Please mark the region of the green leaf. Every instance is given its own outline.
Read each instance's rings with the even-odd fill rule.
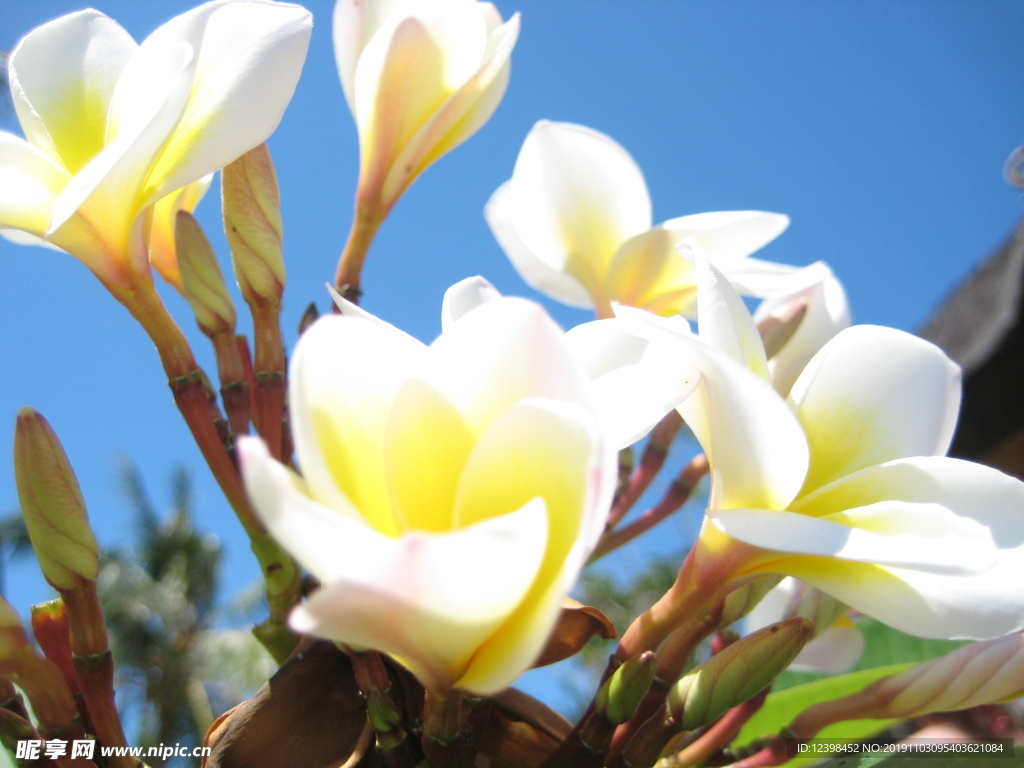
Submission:
[[[862,617],[855,621],[865,638],[865,649],[858,663],[851,671],[858,671],[896,664],[925,661],[945,654],[965,644],[966,641],[935,640],[912,636],[889,627],[873,619]],[[776,680],[772,690],[778,691],[794,686],[829,678],[827,674],[787,671]]]
[[[804,760],[788,763],[786,765],[805,765],[809,768],[919,768],[930,766],[937,768],[1009,768],[1020,765],[1024,755],[1024,749],[1017,745],[1012,756],[963,756],[923,758],[919,755],[885,755],[851,756],[831,758],[811,763]]]
[[[759,738],[776,735],[803,711],[814,704],[858,692],[877,679],[896,673],[912,666],[912,662],[848,673],[823,679],[771,693],[762,708],[743,728],[734,743],[739,746],[744,746]],[[885,729],[893,720],[859,720],[840,723],[825,729],[818,737],[823,738],[861,739]]]

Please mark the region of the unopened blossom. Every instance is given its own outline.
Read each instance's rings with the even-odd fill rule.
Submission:
[[[611,316],[612,302],[642,308],[660,315],[682,314],[693,317],[696,309],[696,275],[693,263],[676,252],[675,245],[686,238],[695,241],[746,294],[761,296],[784,285],[794,268],[746,258],[778,236],[789,225],[787,216],[755,211],[714,212],[678,217],[653,227],[651,201],[641,170],[625,149],[606,135],[579,125],[541,121],[529,132],[517,159],[511,180],[499,187],[486,206],[485,215],[494,235],[524,280],[538,290],[571,306],[594,307],[601,318]]]
[[[766,594],[761,601],[746,617],[746,631],[753,631],[779,620],[796,616],[803,616],[812,622],[814,632],[812,638],[802,649],[791,665],[792,669],[803,671],[818,671],[838,674],[850,670],[861,657],[865,645],[864,636],[847,614],[846,606],[825,594],[788,576]]]
[[[458,285],[446,296],[444,332],[430,347],[344,301],[344,314],[325,317],[308,328],[297,345],[289,373],[290,414],[301,476],[271,459],[261,440],[241,439],[239,445],[245,483],[255,507],[274,537],[320,580],[324,587],[293,612],[290,624],[299,631],[386,652],[409,668],[430,688],[458,687],[482,695],[501,690],[532,664],[542,650],[567,594],[603,529],[617,475],[616,449],[651,427],[688,392],[674,359],[644,359],[645,340],[616,339],[616,327],[602,326],[594,332],[621,343],[606,344],[604,387],[580,361],[573,343],[535,303],[495,296],[481,280]],[[603,412],[614,405],[608,391],[618,388],[629,414],[629,382],[676,380],[677,394],[657,413],[648,408],[614,419]]]
[[[412,182],[433,162],[469,138],[486,123],[501,101],[510,77],[510,56],[520,30],[518,13],[504,23],[493,4],[473,0],[339,0],[335,6],[333,30],[336,59],[343,90],[358,129],[361,160],[357,213],[382,219]]]
[[[10,54],[9,73],[13,102],[26,139],[0,132],[0,228],[20,230],[74,254],[110,287],[123,288],[148,275],[146,231],[139,213],[172,195],[167,211],[158,211],[155,232],[158,268],[174,283],[175,268],[164,242],[176,210],[189,210],[201,192],[202,179],[266,139],[276,127],[297,83],[311,32],[311,14],[300,6],[263,0],[215,0],[171,20],[138,45],[117,22],[94,10],[78,11],[50,22],[29,33]]]

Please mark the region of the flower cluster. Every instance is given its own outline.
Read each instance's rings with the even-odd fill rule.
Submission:
[[[208,737],[226,766],[257,725],[321,706],[296,680],[317,677],[325,639],[334,665],[316,690],[351,707],[355,737],[317,764],[471,765],[477,750],[496,765],[650,765],[672,750],[678,764],[695,764],[723,750],[764,699],[764,689],[793,660],[842,672],[861,648],[850,612],[929,638],[995,639],[1024,630],[1024,483],[989,467],[946,456],[959,414],[961,371],[938,347],[899,330],[853,324],[843,287],[825,262],[797,268],[752,257],[787,228],[787,216],[757,211],[698,212],[655,224],[644,176],[625,148],[590,127],[541,121],[527,135],[510,176],[485,205],[485,221],[525,283],[557,301],[594,309],[596,319],[565,331],[533,300],[503,296],[482,277],[466,278],[443,296],[439,336],[427,345],[360,308],[361,271],[375,234],[403,193],[427,167],[481,129],[504,96],[520,21],[476,0],[338,0],[332,26],[342,89],[358,129],[360,168],[351,232],[334,275],[334,313],[306,321],[287,368],[279,315],[285,282],[278,184],[266,147],[299,79],[313,23],[308,10],[272,0],[214,0],[167,23],[140,44],[97,10],[70,14],[30,32],[10,55],[10,86],[24,137],[0,132],[0,226],[10,238],[54,246],[79,258],[152,337],[183,416],[249,538],[266,578],[269,617],[255,632],[282,667],[277,692],[214,724]],[[36,631],[58,639],[41,656],[31,648],[15,611],[0,601],[8,648],[0,656],[0,680],[17,681],[33,701],[42,732],[94,736],[108,747],[123,743],[108,666],[89,672],[70,655],[110,660],[95,590],[99,552],[72,469],[52,428],[28,408],[19,417],[15,459],[23,512],[43,570],[64,601],[40,619]],[[614,633],[602,613],[567,599],[587,562],[635,537],[678,508],[705,472],[711,487],[700,533],[670,589],[626,630],[580,728],[544,725],[535,702],[513,717],[503,693],[526,669],[574,654],[591,635]],[[1006,699],[1021,690],[1019,637],[993,641],[875,683],[854,697],[807,709],[795,732],[809,739],[824,724],[855,716],[906,716]],[[216,256],[191,214],[219,169],[234,272],[253,317],[255,355],[235,332],[236,312]],[[216,353],[225,418],[208,378],[153,287],[153,270],[184,295]],[[625,524],[685,422],[702,449],[653,510]],[[992,658],[1013,668],[1008,685],[990,685]],[[9,714],[21,734],[39,736],[26,712]],[[715,654],[691,668],[689,661],[712,635]],[[517,759],[513,740],[527,739],[535,757]],[[635,471],[630,447],[651,435]],[[751,610],[746,638],[727,634]],[[676,734],[706,728],[680,748]],[[532,735],[508,735],[516,718]],[[492,696],[493,711],[469,701]],[[932,688],[969,690],[958,698]]]

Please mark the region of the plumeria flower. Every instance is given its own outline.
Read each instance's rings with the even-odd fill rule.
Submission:
[[[579,343],[561,331],[539,306],[525,300],[499,297],[483,280],[469,280],[454,287],[445,298],[443,334],[429,347],[341,299],[344,314],[319,319],[299,340],[289,373],[290,412],[301,476],[271,459],[263,443],[256,438],[239,440],[243,474],[250,497],[272,535],[321,581],[324,587],[293,612],[290,623],[296,630],[389,653],[431,689],[458,688],[485,695],[506,687],[537,659],[554,625],[565,597],[603,530],[617,476],[616,449],[651,427],[692,388],[674,374],[677,361],[644,356],[648,343],[605,323]],[[644,381],[675,379],[677,392],[659,411],[630,409],[633,399],[650,400]],[[603,372],[587,369],[580,361],[592,341],[607,330]],[[612,419],[610,390],[620,391],[622,414]],[[642,398],[632,397],[626,382],[638,384]]]
[[[485,124],[501,101],[509,81],[510,56],[520,30],[518,13],[505,23],[492,3],[473,0],[339,0],[334,11],[334,41],[336,58],[344,94],[356,123],[360,142],[361,168],[356,213],[382,219],[412,182],[433,162],[466,140]]]
[[[874,326],[854,326],[837,333],[809,362],[792,387],[787,403],[807,440],[809,453],[794,454],[785,481],[805,468],[805,476],[788,499],[773,505],[741,504],[729,489],[713,487],[710,507],[694,556],[710,578],[739,580],[761,572],[793,575],[857,610],[911,634],[930,637],[995,637],[1024,627],[1024,598],[1019,589],[1024,559],[1024,484],[994,469],[945,456],[955,426],[960,396],[960,369],[935,346],[907,333]],[[754,323],[731,287],[711,266],[701,286],[701,338],[713,338],[735,361],[762,375],[766,362],[756,354]],[[723,435],[756,433],[762,441],[771,439],[777,426],[760,417],[750,421],[737,405],[721,404],[717,411],[706,408],[693,415],[718,442]],[[732,473],[780,487],[764,475],[765,466],[738,451],[728,456]],[[736,404],[739,387],[722,384],[720,390]],[[677,334],[681,347],[692,347],[692,340]],[[717,473],[714,481],[726,485],[730,479]],[[694,429],[706,449],[708,436]],[[703,380],[718,374],[702,369]],[[651,326],[666,322],[652,317]]]
[[[795,269],[746,257],[777,237],[789,225],[787,216],[753,211],[706,213],[675,218],[653,227],[651,202],[641,170],[625,149],[607,136],[584,126],[541,121],[529,132],[517,159],[511,180],[495,191],[484,212],[494,235],[524,280],[538,290],[569,305],[595,308],[599,317],[612,316],[612,302],[642,308],[660,315],[682,314],[693,317],[697,306],[694,264],[677,253],[674,246],[684,238],[695,240],[726,275],[750,295],[762,296],[783,286]]]
[[[116,22],[93,9],[74,13],[43,25],[27,35],[10,55],[9,72],[12,96],[25,139],[0,132],[0,228],[20,230],[62,248],[79,258],[109,287],[125,288],[148,274],[146,238],[150,232],[140,214],[170,195],[168,221],[178,209],[189,210],[201,194],[202,179],[262,142],[274,131],[292,94],[304,60],[312,25],[310,13],[299,6],[262,0],[215,0],[169,21],[139,45]],[[157,264],[167,275],[173,271],[164,253]]]

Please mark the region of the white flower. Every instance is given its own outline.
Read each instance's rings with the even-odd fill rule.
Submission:
[[[436,160],[469,138],[486,123],[503,97],[509,80],[510,56],[520,30],[518,13],[504,24],[492,3],[470,0],[339,0],[334,11],[334,42],[337,63],[344,93],[359,133],[361,161],[358,203],[382,219],[414,179]]]
[[[444,333],[429,347],[343,301],[347,314],[322,318],[301,336],[290,370],[290,410],[301,477],[272,460],[259,439],[240,440],[243,475],[253,504],[272,533],[324,586],[291,615],[297,630],[389,653],[415,673],[429,688],[454,686],[484,695],[506,687],[536,660],[559,614],[562,603],[603,529],[615,482],[618,444],[650,428],[689,391],[684,382],[659,412],[648,406],[616,419],[605,415],[612,389],[628,395],[623,383],[659,379],[656,359],[643,362],[646,342],[604,325],[591,332],[622,343],[606,345],[603,376],[584,367],[573,343],[535,303],[497,296],[480,280],[457,285],[446,295]],[[605,433],[606,424],[617,424],[618,436]],[[638,365],[649,375],[629,372]]]
[[[612,302],[643,308],[660,315],[683,314],[693,317],[697,295],[694,265],[674,250],[682,239],[694,240],[722,270],[752,295],[760,296],[785,285],[794,268],[746,258],[786,229],[787,216],[753,211],[706,213],[676,218],[653,228],[651,202],[642,173],[627,151],[606,135],[579,125],[541,121],[529,132],[517,159],[512,178],[498,189],[487,204],[485,215],[497,240],[525,281],[536,289],[570,305],[595,308],[600,317],[610,317]]]
[[[84,263],[109,286],[126,286],[148,271],[144,234],[133,233],[133,224],[146,208],[203,178],[262,142],[274,131],[292,94],[304,60],[312,23],[310,13],[299,6],[262,0],[215,0],[169,21],[138,46],[119,24],[93,9],[74,13],[41,26],[22,39],[10,57],[10,81],[14,105],[26,139],[0,132],[0,228],[20,230],[69,251]],[[192,201],[180,200],[174,206],[187,208]]]

